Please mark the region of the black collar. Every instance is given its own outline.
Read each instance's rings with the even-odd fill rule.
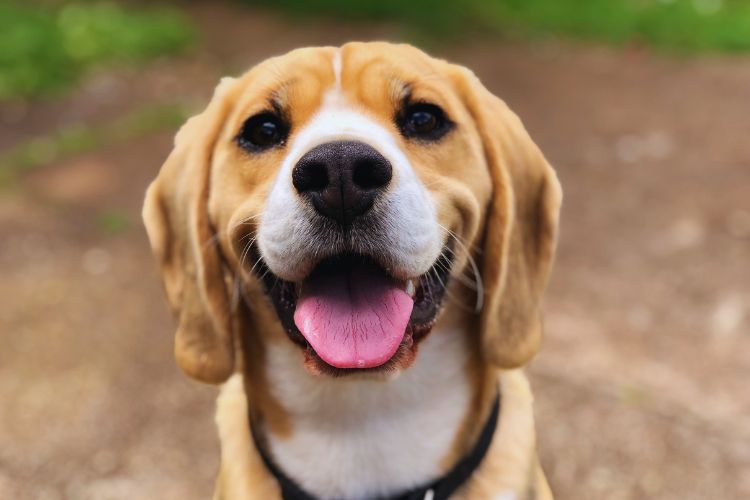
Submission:
[[[389,497],[382,497],[376,500],[446,500],[461,486],[468,480],[483,460],[490,445],[498,422],[500,403],[499,393],[496,398],[490,415],[485,424],[473,449],[449,471],[442,477],[426,485]],[[265,465],[278,482],[280,486],[283,500],[318,500],[314,496],[306,492],[275,465],[260,445],[254,431],[252,432],[253,438],[257,449]]]

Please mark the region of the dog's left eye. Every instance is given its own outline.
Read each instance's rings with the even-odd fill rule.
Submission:
[[[441,108],[435,105],[426,103],[418,103],[407,106],[400,120],[398,120],[403,135],[410,138],[415,138],[427,140],[436,140],[440,138],[450,129],[451,123],[447,118]]]
[[[240,146],[247,150],[255,152],[264,150],[277,145],[283,144],[286,139],[288,133],[288,129],[281,119],[273,113],[265,112],[253,116],[244,123],[239,135],[237,139]]]

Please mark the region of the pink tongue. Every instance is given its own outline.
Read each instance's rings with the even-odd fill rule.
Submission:
[[[402,340],[413,308],[413,299],[380,270],[370,265],[359,264],[353,266],[349,265],[333,266],[314,275],[305,282],[294,316],[295,324],[315,351],[326,363],[339,368],[367,368],[379,366],[387,361],[394,355]]]

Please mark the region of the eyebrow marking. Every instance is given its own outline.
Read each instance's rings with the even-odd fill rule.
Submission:
[[[407,105],[411,102],[413,93],[413,84],[406,82],[401,82],[399,90],[397,89],[396,101],[403,106]]]
[[[278,113],[280,113],[283,108],[280,96],[275,92],[267,99],[269,107]]]
[[[411,96],[413,92],[413,84],[408,82],[401,82],[401,90],[400,94],[403,98],[407,99],[411,98]]]

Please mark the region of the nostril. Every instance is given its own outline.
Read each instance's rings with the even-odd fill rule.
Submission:
[[[310,163],[299,165],[294,169],[292,177],[293,184],[299,192],[310,192],[321,191],[327,188],[329,184],[328,169],[323,163]]]
[[[316,163],[309,166],[306,173],[307,179],[308,190],[313,191],[317,191],[325,189],[329,185],[328,170],[326,165]]]
[[[344,227],[349,226],[355,218],[364,214],[373,207],[377,197],[392,180],[392,167],[387,159],[370,145],[356,141],[333,141],[318,145],[305,153],[297,162],[292,171],[292,183],[298,194],[314,207],[317,213],[335,221]]]
[[[363,190],[372,190],[385,187],[391,181],[391,167],[387,162],[368,159],[363,159],[353,163],[352,180],[355,185]]]

